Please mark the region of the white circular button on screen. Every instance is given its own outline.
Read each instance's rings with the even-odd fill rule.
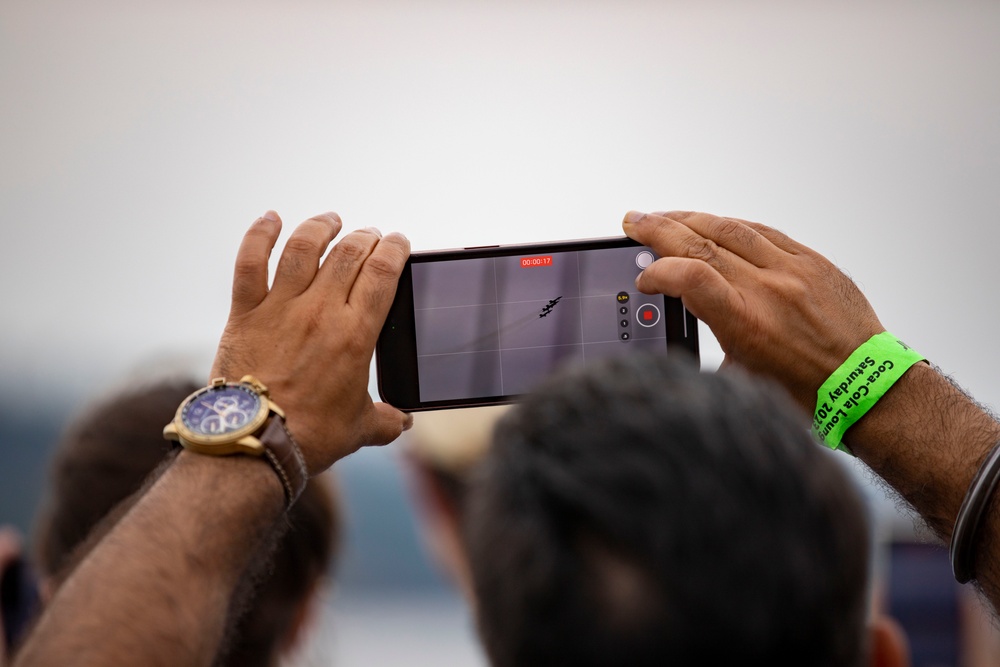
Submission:
[[[642,251],[637,254],[635,262],[640,269],[645,269],[653,263],[654,259],[653,254],[648,251]]]

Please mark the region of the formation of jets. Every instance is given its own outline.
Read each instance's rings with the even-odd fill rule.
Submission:
[[[552,310],[557,303],[561,300],[562,296],[556,298],[549,301],[542,309],[539,315],[539,319],[540,318],[546,317]]]

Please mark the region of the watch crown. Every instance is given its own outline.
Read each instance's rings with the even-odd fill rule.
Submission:
[[[165,439],[175,441],[179,441],[179,434],[178,434],[175,422],[171,422],[165,426],[163,430],[163,435]]]

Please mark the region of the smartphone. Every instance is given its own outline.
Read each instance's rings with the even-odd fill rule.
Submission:
[[[666,353],[682,350],[698,359],[698,323],[677,298],[641,294],[635,287],[636,276],[657,258],[653,250],[625,237],[527,245],[495,246],[413,253],[404,267],[394,300],[376,346],[377,382],[381,400],[406,411],[502,404],[515,401],[556,368],[567,363],[649,350]]]

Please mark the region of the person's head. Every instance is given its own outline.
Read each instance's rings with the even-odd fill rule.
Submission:
[[[164,381],[116,395],[83,413],[66,431],[57,448],[51,468],[47,505],[36,524],[35,550],[39,570],[53,588],[59,586],[95,542],[95,537],[108,531],[129,506],[125,501],[142,488],[152,472],[171,456],[171,444],[162,438],[163,427],[172,419],[180,402],[200,386],[190,381]],[[291,648],[308,615],[318,588],[331,565],[339,537],[339,520],[332,487],[326,478],[313,478],[288,514],[289,527],[277,543],[271,568],[261,577],[246,609],[233,609],[239,615],[225,659],[227,664],[242,665],[271,664],[279,654]]]
[[[461,521],[470,476],[488,449],[496,420],[510,407],[505,405],[423,412],[415,414],[413,426],[403,437],[406,467],[412,478],[421,537],[432,558],[466,597],[472,601],[471,579],[461,535]]]
[[[499,421],[492,446],[469,493],[465,533],[478,607],[479,630],[494,667],[527,667],[549,665],[775,664],[857,666],[865,659],[870,541],[865,504],[840,465],[811,439],[803,416],[778,387],[735,372],[704,374],[685,361],[636,355],[571,369],[550,379]]]

